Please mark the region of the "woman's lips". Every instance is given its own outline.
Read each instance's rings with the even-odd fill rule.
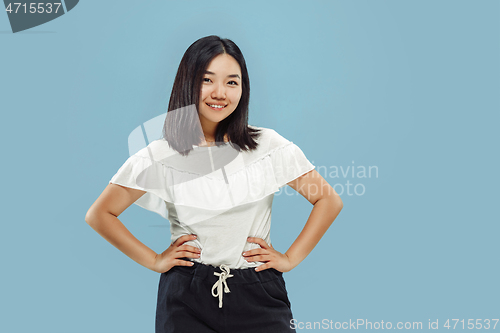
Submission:
[[[222,108],[215,108],[211,106],[207,103],[205,104],[208,106],[213,110],[217,111],[224,110],[227,105],[226,105]]]

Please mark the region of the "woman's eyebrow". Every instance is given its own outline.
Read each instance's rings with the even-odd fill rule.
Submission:
[[[231,78],[233,77],[241,79],[239,75],[237,74],[233,74],[226,76]],[[205,70],[205,74],[216,75],[216,74],[212,72],[207,70],[206,72]]]

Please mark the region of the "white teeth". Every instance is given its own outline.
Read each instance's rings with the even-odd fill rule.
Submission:
[[[226,106],[214,105],[206,104],[208,105],[215,108],[223,108]]]

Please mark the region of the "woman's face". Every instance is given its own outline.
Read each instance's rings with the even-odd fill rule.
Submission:
[[[241,71],[238,62],[231,56],[227,54],[220,54],[211,61],[206,71],[202,80],[200,102],[199,109],[200,121],[203,127],[206,125],[212,126],[228,117],[236,108],[240,100],[242,94],[241,79]]]

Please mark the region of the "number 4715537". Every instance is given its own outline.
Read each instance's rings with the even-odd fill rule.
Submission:
[[[55,9],[55,13],[57,13],[61,5],[61,3],[29,3],[29,13],[52,13],[54,9],[52,5],[57,5]],[[6,11],[10,14],[14,11],[15,14],[19,12],[19,7],[24,7],[24,13],[27,13],[27,5],[25,2],[24,4],[20,3],[13,3],[9,2],[8,6],[6,7]],[[15,6],[17,6],[15,10],[11,8]],[[20,12],[23,12],[22,8]]]
[[[491,329],[489,328],[495,329],[496,326],[499,320],[500,319],[474,319],[468,319],[467,322],[467,329]],[[463,318],[462,320],[456,319],[451,319],[454,322],[453,327],[450,324],[450,319],[448,319],[444,325],[445,328],[451,329],[449,328],[455,329],[458,323],[461,323],[462,329],[466,328],[465,320]],[[491,327],[491,322],[495,322],[494,323],[493,327]]]

